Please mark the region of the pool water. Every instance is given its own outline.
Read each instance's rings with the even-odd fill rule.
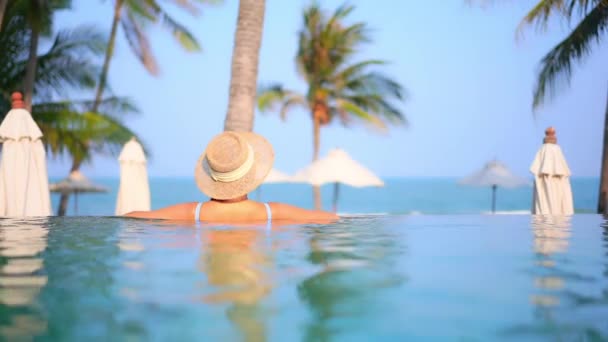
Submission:
[[[349,341],[394,340],[460,340],[464,341],[521,340],[608,340],[608,228],[601,215],[576,215],[570,218],[532,217],[528,215],[386,216],[347,216],[334,225],[275,226],[269,233],[264,227],[217,227],[171,222],[102,217],[75,217],[28,220],[0,219],[0,338],[4,340],[29,339],[67,341],[107,340],[186,341]]]

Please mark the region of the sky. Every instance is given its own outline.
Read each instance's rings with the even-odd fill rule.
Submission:
[[[357,124],[346,128],[337,123],[321,130],[321,156],[336,147],[343,148],[355,159],[382,177],[463,177],[482,167],[485,162],[496,158],[507,164],[514,173],[525,176],[548,126],[556,127],[557,136],[574,176],[599,176],[602,133],[608,91],[608,70],[602,66],[607,56],[608,45],[596,46],[592,55],[576,68],[570,87],[563,87],[555,98],[539,110],[532,112],[532,92],[539,60],[569,32],[567,23],[554,21],[545,32],[536,32],[532,27],[516,40],[516,29],[522,17],[535,1],[511,1],[484,7],[470,5],[464,0],[399,1],[395,0],[360,0],[349,2],[357,7],[347,22],[365,21],[372,30],[373,41],[361,50],[360,59],[384,59],[391,63],[377,70],[390,76],[407,88],[408,100],[398,104],[410,121],[407,127],[393,127],[383,135]],[[142,111],[138,116],[125,119],[152,151],[148,173],[153,177],[192,177],[195,162],[211,138],[221,132],[227,107],[231,57],[238,6],[238,0],[224,0],[223,4],[204,7],[200,16],[192,17],[173,7],[166,8],[192,31],[202,44],[203,52],[193,54],[183,51],[168,33],[156,27],[149,27],[151,42],[161,69],[159,77],[150,76],[131,53],[121,31],[108,78],[115,95],[131,97]],[[307,0],[267,0],[258,79],[260,84],[279,82],[292,89],[305,91],[306,86],[296,72],[294,58],[303,9],[311,2]],[[306,166],[312,158],[312,124],[307,111],[292,111],[283,123],[276,113],[256,114],[254,131],[263,135],[274,145],[276,169],[290,173]],[[58,30],[88,23],[109,34],[112,15],[112,1],[75,1],[74,11],[60,13],[56,20]],[[98,157],[82,169],[90,177],[119,177],[119,167],[116,157]],[[54,159],[49,166],[49,176],[65,177],[71,163],[66,159]],[[321,7],[332,11],[344,1],[324,0]]]

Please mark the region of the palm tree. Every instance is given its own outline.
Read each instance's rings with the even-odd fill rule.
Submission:
[[[89,27],[80,27],[73,30],[63,30],[56,35],[48,51],[37,56],[38,64],[37,73],[34,86],[36,91],[32,111],[33,118],[44,133],[44,142],[47,149],[53,156],[70,155],[74,160],[89,161],[93,153],[114,153],[135,134],[126,127],[122,121],[124,114],[138,111],[128,100],[114,97],[105,98],[101,101],[98,112],[89,112],[93,101],[54,101],[59,97],[64,97],[75,90],[93,90],[96,84],[95,80],[99,72],[99,68],[93,61],[104,52],[105,41],[99,33]],[[25,16],[15,15],[8,18],[4,29],[0,34],[0,74],[0,120],[10,109],[10,93],[21,87],[28,62],[28,52],[31,37]],[[60,206],[59,214],[66,212]]]
[[[34,86],[37,102],[48,102],[58,98],[65,97],[75,90],[92,90],[95,85],[95,80],[99,68],[94,62],[94,56],[99,56],[103,51],[105,41],[102,35],[90,27],[82,26],[75,29],[60,31],[51,42],[49,49],[36,57],[37,63],[36,77]],[[13,91],[23,88],[23,81],[28,67],[30,41],[31,37],[26,18],[22,15],[14,15],[6,20],[4,29],[0,34],[0,66],[0,118],[2,118],[10,108],[10,95]]]
[[[226,131],[252,131],[253,127],[259,58],[264,19],[265,5],[265,0],[240,0],[232,59],[228,107],[224,127]]]
[[[0,0],[0,32],[2,29],[2,25],[5,12],[6,8],[7,8],[8,0]]]
[[[537,2],[535,6],[528,12],[521,22],[519,30],[531,26],[535,26],[542,31],[546,31],[549,20],[555,17],[560,17],[570,23],[576,23],[571,32],[542,58],[533,94],[533,110],[537,109],[556,95],[560,87],[564,85],[569,86],[575,64],[580,64],[591,54],[608,31],[608,3],[604,0],[543,0]],[[604,133],[598,208],[598,213],[607,213],[608,179],[608,106],[604,126]]]
[[[278,84],[260,88],[258,96],[258,106],[261,111],[269,111],[279,104],[281,117],[285,119],[287,112],[295,107],[302,107],[309,111],[313,122],[313,161],[319,157],[321,127],[326,126],[337,119],[346,126],[354,119],[384,129],[389,124],[405,124],[406,120],[401,110],[391,103],[392,100],[404,100],[404,89],[395,81],[371,69],[375,66],[381,66],[387,62],[380,60],[365,60],[356,62],[356,54],[362,45],[370,41],[366,24],[361,22],[347,25],[343,21],[354,10],[353,6],[340,6],[330,17],[323,12],[316,3],[304,10],[304,25],[299,34],[299,46],[296,58],[297,67],[308,86],[307,92],[301,93],[288,89]],[[320,192],[319,188],[315,187],[315,208],[321,208]]]
[[[88,110],[92,106],[92,101],[70,101],[33,105],[36,113],[36,120],[45,136],[47,148],[55,155],[68,155],[72,158],[73,164],[80,166],[84,163],[89,162],[94,154],[116,155],[120,149],[130,138],[135,137],[140,141],[142,140],[124,124],[123,119],[125,113],[137,112],[137,108],[121,99],[112,98],[102,101],[97,112],[92,112]],[[57,213],[58,217],[66,214],[69,197],[62,193]],[[76,171],[73,167],[70,171]]]
[[[167,28],[182,47],[188,51],[196,51],[200,50],[199,44],[192,34],[182,25],[172,18],[160,5],[157,0],[115,0],[113,17],[108,44],[106,49],[104,61],[97,88],[92,111],[96,111],[102,98],[103,91],[106,87],[108,73],[115,46],[119,23],[122,28],[126,38],[133,52],[150,74],[157,75],[159,71],[157,62],[151,50],[148,38],[145,32],[145,27],[154,23],[161,22]],[[172,4],[180,6],[192,14],[196,14],[198,10],[196,3],[208,2],[210,0],[168,0]]]
[[[99,77],[94,100],[90,110],[95,113],[99,111],[103,96],[103,92],[106,88],[109,69],[115,46],[119,23],[122,28],[126,38],[133,52],[148,71],[153,75],[158,75],[158,66],[151,49],[148,38],[145,33],[145,27],[154,23],[161,22],[167,28],[182,47],[188,51],[197,51],[201,49],[193,35],[183,26],[171,17],[160,5],[157,0],[114,0],[114,11],[109,40],[105,52],[104,62]],[[179,6],[193,14],[197,13],[196,3],[208,2],[208,0],[170,0],[169,2]],[[60,201],[60,211],[65,212],[69,198],[69,194],[62,194]],[[79,170],[85,159],[79,158],[73,158],[71,171]]]
[[[24,97],[26,110],[32,111],[32,101],[34,94],[34,87],[37,64],[38,48],[39,39],[41,35],[48,36],[51,32],[53,15],[55,11],[68,8],[71,4],[71,0],[15,0],[14,10],[24,15],[28,24],[30,31],[30,43],[28,55],[29,56],[24,79]]]

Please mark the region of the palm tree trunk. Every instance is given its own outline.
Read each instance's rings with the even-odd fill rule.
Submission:
[[[232,61],[228,109],[224,129],[228,131],[253,131],[255,100],[256,95],[259,54],[261,43],[264,19],[265,5],[265,0],[240,0]]]
[[[8,1],[9,0],[0,0],[0,33],[2,30],[2,26],[3,20],[5,13],[6,8]]]
[[[57,216],[65,216],[66,214],[69,200],[70,194],[66,193],[62,193],[60,199],[59,208],[58,206]],[[70,170],[70,174],[75,171],[78,171],[81,165],[82,165],[82,161],[75,159],[74,159]]]
[[[114,11],[114,15],[112,23],[110,35],[102,69],[96,91],[95,99],[92,108],[92,112],[97,112],[100,105],[107,80],[111,58],[112,58],[115,45],[118,25],[120,21],[122,7],[125,0],[116,0]],[[57,216],[65,216],[67,210],[70,194],[64,193],[66,194],[61,194],[60,201],[58,209]],[[82,161],[75,159],[73,162],[70,172],[78,171],[82,163]]]
[[[57,216],[65,216],[67,211],[67,208],[69,200],[69,194],[63,193],[62,193],[60,197],[59,208],[58,206]]]
[[[601,171],[600,184],[598,204],[598,213],[603,214],[608,214],[606,204],[608,192],[608,99],[605,113],[605,117],[603,139],[603,147],[602,160]]]
[[[318,160],[319,156],[320,144],[320,116],[313,112],[313,162]],[[313,186],[313,196],[315,209],[320,210],[321,208],[321,194],[319,186]]]
[[[97,112],[102,99],[103,93],[107,82],[107,78],[109,71],[110,62],[113,56],[115,45],[118,25],[120,21],[122,7],[125,0],[116,0],[114,11],[114,15],[111,28],[110,36],[106,50],[104,61],[102,69],[96,91],[95,99],[93,105],[92,112]]]
[[[320,148],[320,118],[316,115],[313,114],[313,162],[317,160],[318,160],[319,156]]]
[[[30,46],[28,60],[26,67],[26,71],[24,79],[24,93],[25,109],[31,112],[32,106],[32,102],[36,72],[37,62],[37,54],[39,37],[39,33],[38,29],[34,26],[32,26],[31,31]]]

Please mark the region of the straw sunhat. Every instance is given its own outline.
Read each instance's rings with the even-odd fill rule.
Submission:
[[[270,143],[263,137],[254,133],[246,132],[225,132],[211,139],[206,149],[197,162],[195,170],[195,177],[197,185],[201,191],[211,198],[222,200],[233,199],[247,194],[257,188],[262,182],[272,167],[274,159],[274,152]]]

